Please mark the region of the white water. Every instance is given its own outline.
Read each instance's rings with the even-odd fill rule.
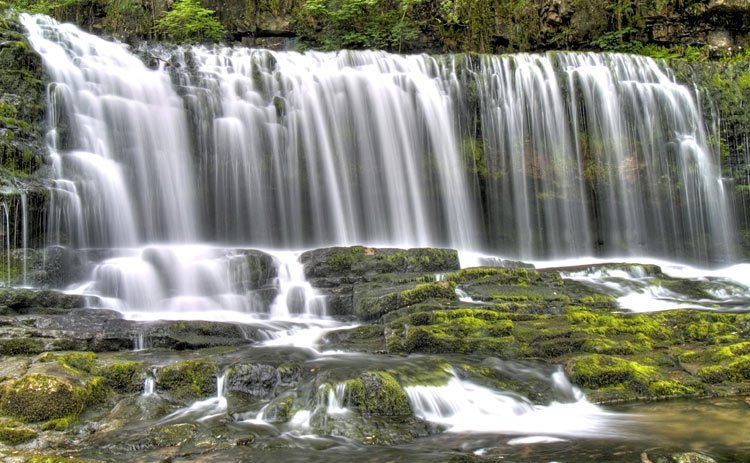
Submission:
[[[124,46],[105,41],[44,17],[22,16],[33,46],[39,51],[54,83],[50,87],[50,150],[57,177],[50,219],[51,240],[75,246],[139,246],[159,240],[173,244],[196,240],[253,247],[308,248],[334,244],[380,243],[485,250],[526,258],[547,258],[575,255],[656,255],[701,261],[731,258],[734,225],[715,156],[708,147],[702,120],[692,93],[652,59],[622,55],[563,53],[540,55],[485,56],[475,63],[462,56],[401,56],[382,52],[296,53],[234,48],[144,49],[158,58],[160,69],[150,70]],[[478,110],[481,140],[467,127]],[[478,108],[469,108],[469,88],[477,88]],[[475,177],[474,168],[487,171],[487,177]],[[484,184],[486,205],[478,192]]]
[[[707,146],[702,120],[691,95],[652,60],[621,55],[563,54],[482,57],[478,68],[459,57],[399,56],[380,52],[274,53],[260,50],[195,48],[165,52],[158,70],[149,69],[124,46],[107,42],[47,18],[22,16],[32,44],[42,56],[49,75],[50,156],[56,175],[50,206],[50,242],[80,248],[100,247],[109,251],[80,289],[134,320],[193,319],[265,324],[272,338],[263,345],[312,348],[333,321],[322,320],[326,307],[305,278],[295,252],[275,252],[279,294],[268,308],[254,290],[242,283],[248,264],[241,248],[296,248],[373,242],[431,246],[442,245],[544,259],[575,255],[658,255],[699,261],[720,260],[731,255],[734,227],[715,158]],[[569,403],[539,404],[453,377],[447,385],[406,387],[415,414],[457,432],[528,434],[521,443],[561,437],[621,435],[618,417],[589,403],[571,387]],[[199,421],[228,416],[223,377],[217,378],[217,395],[167,415],[164,421]],[[459,122],[468,118],[466,88],[478,87],[483,157],[465,151],[478,140]],[[310,429],[312,412],[302,408],[289,421],[291,428]],[[337,389],[326,405],[329,415],[344,413],[344,392]],[[621,302],[633,292],[657,299],[665,295],[622,286]],[[482,163],[488,174],[483,180],[472,175],[474,163]],[[570,386],[563,377],[552,377],[561,392]],[[487,202],[483,204],[476,185],[485,181]],[[585,177],[593,175],[593,195]],[[580,275],[597,285],[596,276]],[[143,393],[154,390],[147,380]]]
[[[10,220],[9,215],[8,206],[6,202],[1,202],[0,207],[2,208],[3,212],[2,218],[4,219],[4,227],[5,241],[3,244],[5,245],[6,263],[6,285],[9,286],[11,285],[11,254],[10,231]]]
[[[151,396],[155,394],[155,379],[149,376],[145,379],[144,383],[144,387],[143,396]]]
[[[226,372],[224,374],[217,376],[217,393],[215,397],[197,401],[187,407],[178,410],[161,419],[160,423],[168,423],[178,421],[190,421],[203,422],[211,420],[215,418],[221,418],[226,416],[228,404],[225,395]]]
[[[277,267],[278,271],[279,293],[270,308],[270,316],[275,319],[286,319],[293,317],[322,318],[326,315],[325,299],[316,293],[310,283],[306,281],[304,274],[304,267],[299,261],[299,252],[284,251],[273,253],[278,263]]]
[[[537,268],[555,268],[593,266],[610,262],[620,262],[632,264],[627,271],[619,269],[605,269],[593,267],[589,269],[560,273],[563,277],[587,283],[593,287],[615,296],[620,307],[635,312],[647,312],[685,308],[694,308],[712,310],[724,308],[745,307],[750,303],[750,264],[739,264],[717,269],[707,269],[674,262],[648,258],[627,258],[607,260],[587,258],[556,261],[534,262]],[[651,264],[659,266],[664,274],[670,277],[694,281],[698,287],[706,289],[708,297],[701,299],[691,298],[689,295],[678,293],[662,286],[658,278],[647,275],[639,269],[638,264]]]
[[[596,436],[600,437],[621,435],[625,417],[614,413],[608,412],[588,402],[580,392],[576,392],[577,400],[567,403],[553,403],[546,405],[536,405],[519,396],[489,389],[453,376],[445,386],[410,386],[405,388],[416,417],[447,426],[447,432],[458,433],[467,433],[471,432],[513,434],[548,434],[554,436]]]

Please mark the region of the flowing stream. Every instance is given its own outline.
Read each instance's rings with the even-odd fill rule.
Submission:
[[[228,416],[225,374],[217,374],[216,396],[175,411],[153,425],[224,421],[257,434],[296,442],[277,455],[290,461],[342,460],[371,451],[346,440],[350,406],[344,372],[358,374],[374,364],[393,369],[417,359],[326,351],[321,335],[346,325],[328,315],[326,301],[305,278],[298,250],[333,245],[448,246],[467,251],[542,261],[585,256],[666,259],[701,264],[730,263],[736,238],[730,204],[693,93],[653,59],[616,54],[560,53],[495,56],[404,56],[372,51],[303,54],[239,48],[204,47],[127,49],[46,17],[22,15],[22,21],[49,74],[49,151],[56,176],[49,206],[48,242],[89,253],[92,271],[73,291],[98,297],[100,307],[114,309],[130,320],[200,320],[237,322],[263,330],[266,340],[243,351],[243,356],[299,357],[326,382],[308,385],[309,404],[284,423],[275,422],[278,402],[250,403],[242,413]],[[436,461],[460,451],[542,461],[574,460],[578,439],[589,443],[592,455],[615,446],[628,447],[633,436],[655,443],[669,440],[667,431],[647,436],[641,428],[653,426],[633,412],[607,410],[590,403],[561,373],[527,365],[513,371],[551,391],[556,399],[540,405],[521,394],[481,385],[447,370],[442,384],[410,384],[405,387],[413,417],[425,426],[424,438],[413,444],[373,449],[374,460]],[[564,276],[615,290],[624,309],[633,306],[633,293],[665,302],[674,295],[654,293],[644,275],[597,274],[581,268]],[[730,282],[715,290],[717,299],[748,301],[750,281],[735,276],[743,268],[711,271]],[[243,459],[242,449],[221,449],[215,461]],[[151,377],[144,384],[143,399],[159,400]],[[257,275],[273,269],[272,284],[259,283]],[[136,349],[147,353],[150,345],[141,337]],[[310,449],[325,449],[325,457],[307,455]],[[694,267],[674,264],[673,272],[687,272]],[[312,429],[332,429],[326,436]]]

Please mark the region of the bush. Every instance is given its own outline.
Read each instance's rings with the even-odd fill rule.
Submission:
[[[198,0],[177,0],[174,4],[172,9],[154,25],[154,31],[157,35],[178,43],[199,42],[207,39],[216,42],[220,41],[224,36],[226,32],[223,26],[214,16],[214,11],[202,7]]]

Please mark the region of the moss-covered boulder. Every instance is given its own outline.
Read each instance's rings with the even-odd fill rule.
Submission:
[[[190,360],[179,362],[164,367],[156,371],[156,387],[167,392],[168,392],[176,398],[182,400],[192,400],[205,397],[212,394],[216,393],[216,376],[218,372],[218,366],[211,360],[202,359],[200,360]]]
[[[383,248],[372,248],[360,246],[340,247],[319,249],[303,253],[300,257],[300,261],[304,264],[306,278],[323,278],[349,276],[354,277],[372,274],[397,273],[432,273],[452,271],[460,268],[457,251],[452,249],[430,248],[401,249]]]
[[[102,377],[106,386],[117,392],[124,393],[134,393],[142,391],[145,371],[142,363],[135,361],[117,361],[98,367],[95,372]]]
[[[9,381],[2,385],[0,404],[0,413],[27,422],[37,422],[51,420],[80,414],[89,399],[89,392],[84,388],[59,378],[40,374],[31,374],[14,381]]]
[[[497,354],[511,348],[516,343],[511,335],[514,324],[505,314],[496,311],[481,309],[462,308],[453,310],[439,310],[427,312],[417,312],[406,317],[397,319],[389,323],[389,328],[386,333],[388,349],[393,352],[466,353],[477,352]]]
[[[404,290],[382,294],[382,291],[374,291],[363,288],[355,294],[354,306],[354,315],[363,320],[375,320],[390,312],[406,307],[422,303],[429,300],[441,300],[450,302],[457,299],[455,291],[455,283],[448,281],[442,281],[431,283],[424,283]]]
[[[375,416],[410,416],[412,412],[407,396],[403,388],[390,373],[379,371],[364,373],[357,378],[347,381],[346,386],[347,405],[355,408],[362,414]]]

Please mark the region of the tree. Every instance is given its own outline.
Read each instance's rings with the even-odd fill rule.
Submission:
[[[217,42],[223,38],[226,32],[223,26],[214,16],[214,11],[201,6],[198,0],[177,0],[171,9],[154,25],[154,32],[159,36],[181,43],[201,41],[207,39]]]

